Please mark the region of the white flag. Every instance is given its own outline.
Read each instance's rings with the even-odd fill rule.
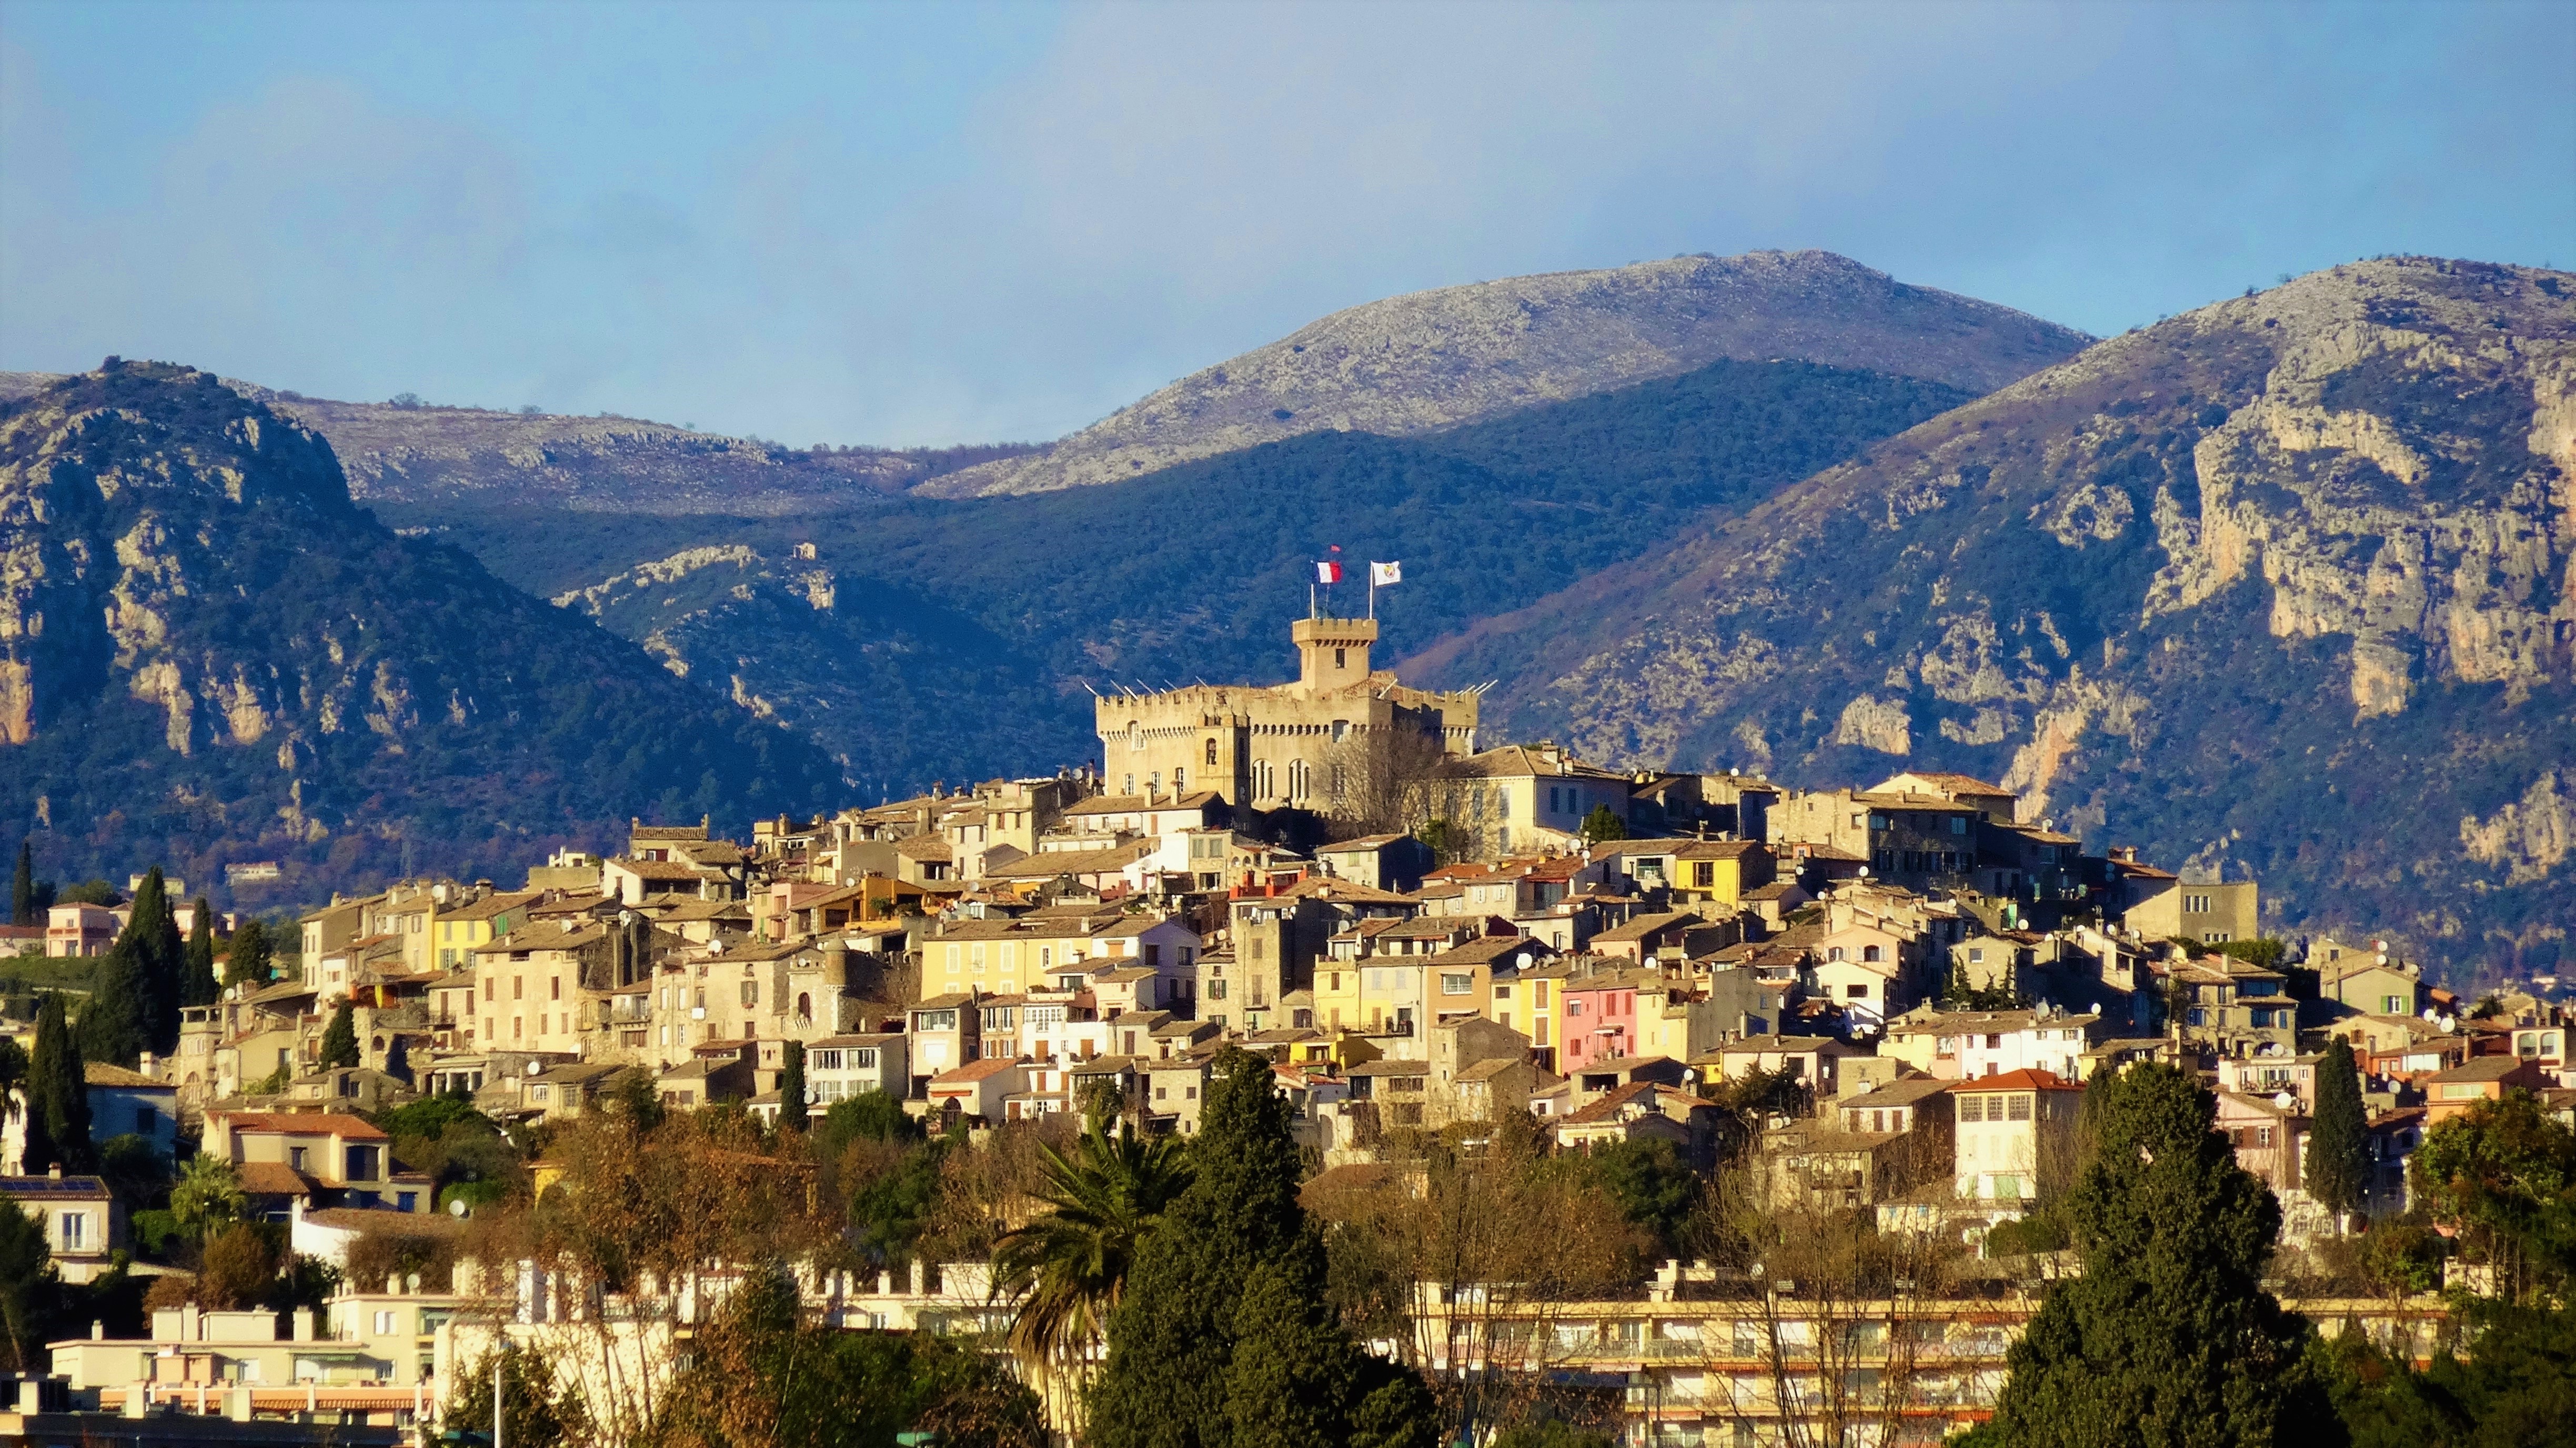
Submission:
[[[1370,566],[1371,570],[1371,582],[1373,586],[1390,586],[1401,582],[1401,562],[1372,562]]]

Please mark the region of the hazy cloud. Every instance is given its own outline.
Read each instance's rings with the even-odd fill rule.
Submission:
[[[2576,7],[1324,5],[654,11],[370,9],[375,25],[301,25],[320,11],[196,11],[197,35],[83,23],[69,10],[14,8],[0,47],[0,366],[79,367],[110,351],[185,359],[306,391],[623,411],[802,441],[950,441],[1065,432],[1163,382],[1338,308],[1407,289],[1696,251],[1813,246],[2102,333],[2349,256],[2410,249],[2535,262],[2576,256],[2576,107],[2562,69],[2576,49]]]

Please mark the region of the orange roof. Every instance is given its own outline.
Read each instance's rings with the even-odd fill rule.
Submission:
[[[1946,1088],[1954,1092],[1974,1092],[2012,1090],[2051,1090],[2080,1091],[2084,1089],[2080,1084],[2065,1080],[2048,1071],[2027,1068],[1997,1075],[1957,1082]]]
[[[315,1187],[314,1181],[284,1163],[270,1162],[248,1162],[235,1165],[235,1170],[238,1181],[246,1193],[254,1195],[298,1196],[310,1193]]]
[[[209,1114],[226,1122],[233,1132],[276,1132],[288,1134],[337,1135],[353,1139],[385,1139],[385,1132],[360,1118],[343,1114],[312,1112],[262,1113],[254,1112],[215,1112]]]

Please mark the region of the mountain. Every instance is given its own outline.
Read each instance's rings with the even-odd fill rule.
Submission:
[[[1089,690],[1136,680],[1279,677],[1290,661],[1285,624],[1305,610],[1313,562],[1339,543],[1346,557],[1406,560],[1407,582],[1379,599],[1388,650],[1409,649],[1550,595],[1570,580],[1665,546],[1716,511],[1735,511],[1969,397],[1939,383],[1801,363],[1727,363],[1416,439],[1326,432],[1181,465],[1118,487],[966,500],[887,498],[842,513],[753,520],[383,505],[384,515],[468,548],[518,586],[586,610],[672,663],[810,731],[867,787],[1076,763],[1095,754]]]
[[[587,614],[640,645],[674,674],[707,681],[752,715],[793,729],[831,751],[866,800],[903,796],[924,785],[1046,773],[1095,751],[1088,708],[1076,708],[1039,665],[983,626],[911,589],[849,572],[811,556],[812,544],[788,544],[773,558],[739,542],[682,549],[553,597],[554,604]]]
[[[928,494],[953,497],[1035,492],[1126,480],[1182,463],[1300,435],[1335,431],[1410,436],[1694,370],[1715,361],[1792,359],[1922,379],[1982,394],[2076,353],[2090,338],[2007,308],[1909,285],[1829,252],[1801,251],[1682,257],[1613,269],[1560,273],[1451,287],[1377,301],[1330,315],[1278,341],[1191,375],[1038,453],[978,463],[919,485]]]
[[[354,503],[330,445],[298,422],[194,369],[111,359],[101,371],[59,379],[0,407],[0,813],[34,832],[44,868],[73,879],[162,863],[204,885],[237,860],[279,859],[284,898],[304,899],[411,867],[501,873],[559,846],[607,843],[632,815],[730,821],[825,804],[843,792],[834,763],[799,735],[750,717],[698,683],[676,677],[634,644],[499,582],[467,554],[445,544],[399,537]]]
[[[340,460],[353,497],[364,503],[443,504],[465,507],[537,503],[576,511],[775,516],[841,509],[886,492],[898,492],[964,466],[1032,451],[1024,444],[901,450],[855,447],[792,448],[755,438],[733,438],[632,418],[501,411],[415,402],[361,403],[325,400],[226,378],[226,384],[323,436]],[[61,379],[58,373],[0,373],[0,399],[27,396]]]
[[[1930,767],[2000,779],[2061,825],[2202,871],[2262,882],[2269,925],[2402,934],[2439,959],[2537,968],[2564,958],[2564,914],[2576,804],[2576,277],[2533,269],[2409,257],[2343,266],[2126,334],[1900,435],[1691,538],[1429,648],[1407,666],[1430,680],[1503,677],[1486,717],[1513,735],[1547,734],[1620,763],[1760,766],[1814,787]]]

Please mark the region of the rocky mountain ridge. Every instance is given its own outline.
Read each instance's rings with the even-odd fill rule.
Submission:
[[[1800,251],[1681,257],[1611,269],[1548,274],[1444,288],[1371,302],[1327,316],[1284,338],[1191,375],[1037,453],[978,464],[921,485],[936,497],[1021,493],[1120,481],[1185,462],[1323,430],[1415,435],[1695,369],[1721,359],[1791,359],[1925,379],[1981,394],[2076,353],[2090,338],[2007,308],[1901,282],[1830,252]]]
[[[1507,677],[1488,714],[1516,735],[1547,733],[1617,763],[1770,767],[1810,784],[1882,774],[1899,762],[1981,774],[2023,791],[2030,809],[2178,862],[2254,875],[2289,926],[2402,928],[2436,951],[2530,962],[2559,952],[2563,927],[2543,904],[2564,883],[2576,817],[2576,395],[2576,278],[2532,269],[2409,258],[2346,265],[2119,337],[1901,435],[1662,555],[1585,580],[1559,597],[1441,643],[1413,663],[1432,678]]]
[[[115,360],[0,405],[0,817],[34,832],[48,868],[95,874],[154,859],[204,881],[239,859],[279,859],[298,899],[400,867],[418,850],[461,870],[479,858],[494,868],[557,844],[603,842],[634,813],[739,818],[822,803],[840,792],[838,769],[802,738],[749,717],[584,618],[509,589],[459,549],[396,536],[354,503],[328,443],[305,426],[190,368]]]
[[[330,443],[356,500],[370,504],[551,506],[573,511],[781,516],[843,510],[907,489],[957,468],[1030,451],[1022,445],[897,450],[865,447],[793,448],[755,438],[737,438],[636,418],[507,411],[428,404],[361,403],[320,399],[232,378],[224,384],[317,432]],[[63,379],[62,373],[0,373],[0,399],[28,396]]]

